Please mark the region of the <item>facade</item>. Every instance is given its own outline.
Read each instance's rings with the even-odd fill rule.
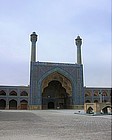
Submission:
[[[97,103],[108,102],[112,103],[112,88],[96,88],[90,87],[92,88],[88,87],[85,87],[84,90],[85,99],[85,103]]]
[[[0,86],[0,109],[28,109],[29,98],[30,88],[29,86]]]
[[[41,109],[58,109],[56,108],[65,109],[78,109],[83,108],[85,101],[86,103],[93,102],[111,102],[112,90],[111,88],[90,88],[84,87],[83,83],[83,67],[81,55],[81,50],[82,40],[79,35],[75,40],[75,41],[77,48],[77,62],[76,64],[64,63],[54,63],[42,62],[36,61],[36,48],[37,36],[35,32],[33,32],[30,37],[31,45],[31,51],[30,74],[30,86],[0,86],[0,109],[34,109],[32,110]]]

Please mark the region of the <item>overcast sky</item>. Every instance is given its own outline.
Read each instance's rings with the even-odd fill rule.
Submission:
[[[112,87],[112,13],[111,0],[0,0],[0,85],[29,85],[29,71],[31,42],[30,41],[30,34],[35,31],[38,35],[37,48],[37,61],[50,62],[76,63],[77,59],[76,53],[75,38],[79,35],[83,39],[82,50],[82,60],[84,67],[84,85],[88,87]]]

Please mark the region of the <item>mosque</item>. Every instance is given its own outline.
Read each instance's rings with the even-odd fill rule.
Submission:
[[[81,50],[82,40],[79,35],[75,40],[75,43],[77,47],[77,62],[72,64],[68,63],[58,63],[42,62],[36,61],[36,49],[37,35],[34,31],[30,36],[31,46],[31,50],[30,73],[30,85],[28,86],[0,86],[0,109],[23,109],[36,110],[59,109],[81,109],[84,107],[84,103],[89,103],[108,102],[112,102],[112,88],[108,88],[100,87],[102,88],[92,87],[86,87],[84,86],[83,77],[83,67],[81,55]]]

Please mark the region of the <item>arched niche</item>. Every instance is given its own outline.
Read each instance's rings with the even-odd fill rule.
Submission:
[[[0,96],[6,96],[6,92],[3,90],[0,91]]]
[[[63,75],[58,72],[55,72],[51,74],[45,78],[42,82],[42,87],[41,85],[42,89],[42,93],[43,91],[47,86],[48,88],[48,85],[50,82],[55,80],[60,82],[62,84],[62,88],[63,86],[66,90],[66,91],[69,95],[70,97],[72,94],[72,85],[70,80]]]
[[[12,96],[17,96],[17,92],[15,92],[14,90],[10,92],[9,95]]]

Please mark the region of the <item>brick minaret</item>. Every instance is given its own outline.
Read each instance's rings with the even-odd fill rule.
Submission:
[[[32,42],[31,47],[31,62],[36,62],[36,46],[37,36],[35,32],[33,32],[30,36],[30,41]]]
[[[77,64],[82,64],[81,54],[81,50],[82,40],[79,35],[78,37],[77,35],[77,39],[76,37],[75,41],[77,48]]]

